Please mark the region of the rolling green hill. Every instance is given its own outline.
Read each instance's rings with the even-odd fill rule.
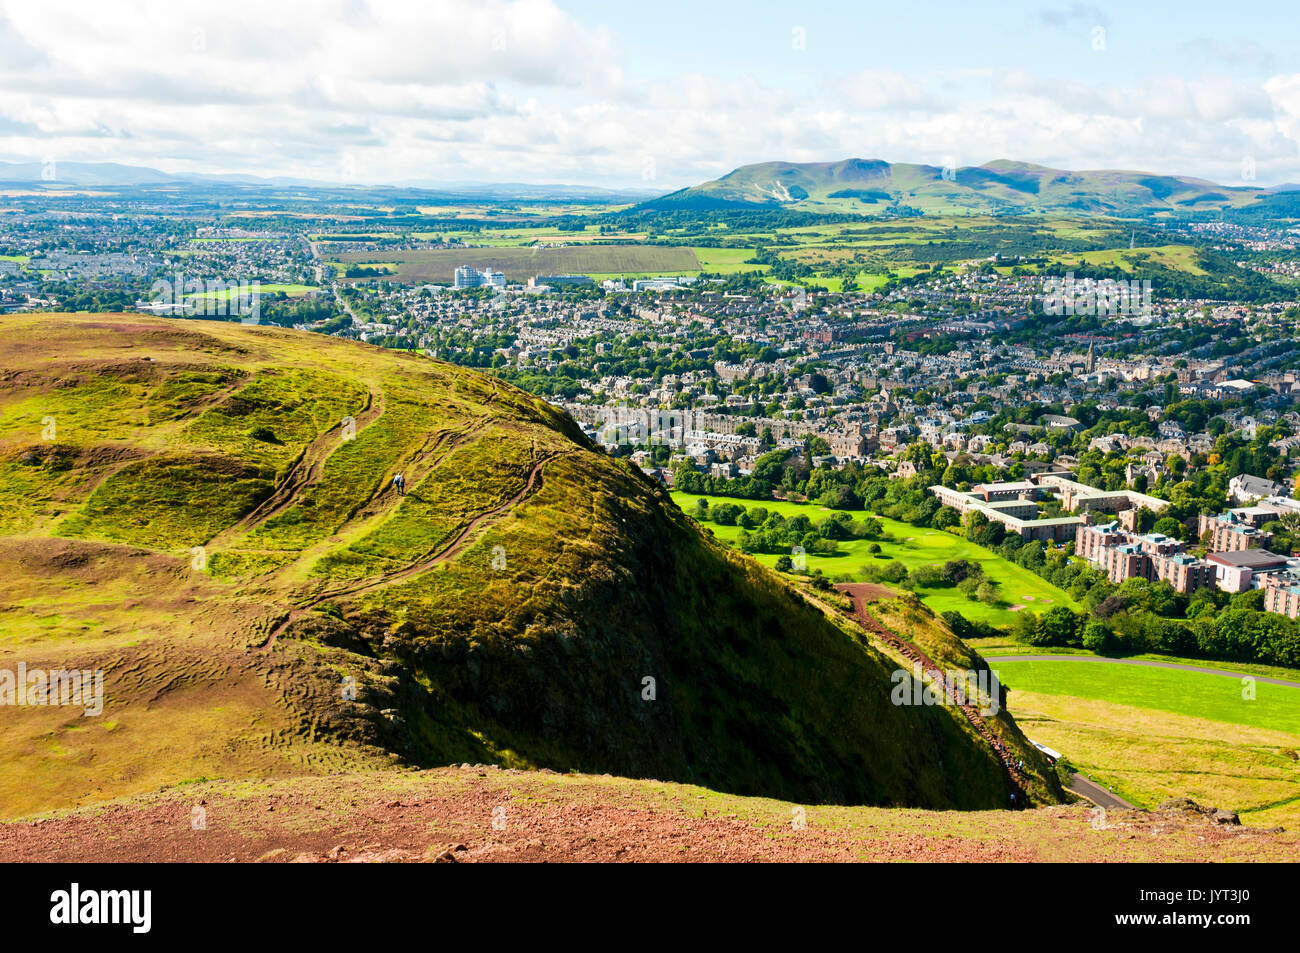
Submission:
[[[103,713],[62,706],[9,707],[0,723],[0,815],[94,802],[190,779],[268,777],[469,762],[684,781],[726,791],[804,801],[969,809],[1006,806],[1006,789],[999,759],[953,708],[893,705],[890,677],[901,661],[844,613],[707,537],[641,472],[591,449],[570,419],[540,399],[463,368],[326,337],[266,327],[121,315],[24,314],[0,318],[0,669],[103,670]],[[1004,712],[998,732],[1031,766],[1033,799],[1047,803],[1061,796],[1055,779]],[[935,657],[971,658],[941,622],[913,615]],[[408,479],[405,496],[390,487],[399,471]]]
[[[675,192],[635,207],[650,210],[707,210],[757,208],[786,208],[799,211],[877,214],[904,208],[928,214],[1053,212],[1107,215],[1146,212],[1178,212],[1250,206],[1273,193],[1261,188],[1225,187],[1199,179],[1111,170],[1073,172],[1006,160],[947,170],[941,167],[852,158],[836,162],[812,163],[769,162],[743,166],[716,180]]]

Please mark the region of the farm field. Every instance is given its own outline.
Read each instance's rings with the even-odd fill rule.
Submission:
[[[755,253],[755,248],[723,248],[695,246],[690,249],[694,252],[702,270],[726,275],[746,272],[763,273],[768,270],[768,266],[755,264],[746,264],[746,260],[752,258]]]
[[[458,202],[417,206],[417,211],[422,215],[450,218],[479,219],[491,216],[507,221],[525,222],[563,215],[595,214],[618,211],[628,207],[627,203],[616,204],[567,202],[563,201],[539,201],[517,202],[484,201],[480,202]]]
[[[312,291],[318,290],[317,286],[299,284],[265,283],[258,286],[258,291],[265,294],[281,292],[290,296],[302,295]],[[240,294],[240,289],[236,287],[230,287],[220,290],[216,290],[188,296],[195,298],[213,298],[221,301]]]
[[[1243,683],[1232,676],[1098,662],[1062,661],[1001,661],[991,664],[1009,688],[1009,708],[1028,736],[1059,751],[1082,772],[1138,806],[1152,808],[1165,798],[1187,796],[1201,803],[1240,811],[1244,823],[1256,826],[1300,827],[1300,689],[1257,681],[1254,700],[1243,699]],[[1214,661],[1186,660],[1190,664],[1215,667]],[[1299,681],[1300,673],[1278,670]]]
[[[556,248],[516,247],[509,246],[407,251],[344,252],[336,256],[344,264],[395,263],[398,269],[389,279],[398,282],[451,282],[455,267],[466,265],[478,268],[492,268],[504,272],[508,281],[521,282],[539,274],[577,273],[590,275],[682,273],[700,271],[700,264],[692,248],[680,246],[605,245],[593,246],[570,245]]]
[[[1131,273],[1140,270],[1143,261],[1149,261],[1193,275],[1204,275],[1208,273],[1196,263],[1196,249],[1187,245],[1166,245],[1148,247],[1108,249],[1052,256],[1043,269],[1067,268],[1081,260],[1092,266],[1116,267]]]
[[[389,263],[398,258],[393,281],[448,281],[457,264],[499,268],[514,282],[545,272],[585,273],[597,280],[708,272],[726,275],[741,273],[769,274],[771,266],[746,263],[761,247],[814,271],[797,283],[807,287],[843,291],[845,266],[858,268],[853,277],[859,289],[872,291],[887,283],[889,272],[906,279],[938,262],[952,269],[967,261],[986,261],[991,252],[1035,255],[1037,264],[1022,265],[1031,270],[1063,270],[1083,260],[1093,265],[1112,265],[1136,272],[1144,261],[1201,276],[1192,246],[1168,245],[1127,248],[1130,230],[1110,220],[1091,222],[1065,217],[1028,215],[1018,217],[952,213],[923,219],[869,220],[774,228],[732,228],[722,222],[703,233],[697,228],[668,227],[657,234],[679,245],[640,245],[652,235],[631,225],[628,229],[543,225],[523,214],[501,220],[500,227],[425,229],[404,236],[414,240],[461,240],[474,247],[463,249],[434,249],[399,252],[330,250],[343,265]],[[536,242],[564,243],[555,248],[535,247]],[[357,239],[375,236],[358,231]],[[997,269],[1007,275],[1011,266]]]
[[[861,579],[864,567],[891,558],[899,560],[908,570],[961,558],[981,564],[987,577],[997,584],[1001,600],[992,606],[968,598],[956,588],[916,588],[916,593],[934,612],[957,611],[967,618],[997,625],[1011,625],[1017,613],[1026,609],[1042,611],[1058,604],[1078,608],[1066,593],[1032,573],[967,540],[942,531],[915,526],[879,516],[889,539],[880,541],[881,552],[878,557],[866,551],[871,541],[857,540],[839,543],[840,554],[831,556],[807,555],[808,570],[820,569],[829,576],[848,575]],[[815,504],[734,500],[721,497],[705,497],[711,503],[730,502],[750,508],[761,507],[783,516],[806,515],[815,522],[835,512]],[[705,522],[704,526],[721,539],[733,544],[742,528]],[[675,490],[670,496],[688,514],[700,496]],[[774,554],[756,554],[752,557],[767,566],[773,567],[779,557]],[[859,511],[850,513],[856,520],[870,514]]]
[[[419,231],[410,233],[409,239],[422,241],[447,240],[460,240],[469,244],[497,247],[527,247],[538,241],[559,243],[622,240],[633,242],[646,238],[646,232],[623,232],[615,234],[603,233],[597,225],[579,229],[567,229],[556,226],[528,227],[493,228],[478,230],[450,229]]]

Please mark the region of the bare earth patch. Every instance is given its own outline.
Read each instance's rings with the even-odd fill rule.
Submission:
[[[375,772],[264,782],[211,782],[181,786],[109,804],[0,825],[0,861],[405,862],[606,861],[920,861],[1285,860],[1300,857],[1300,839],[1295,834],[1221,825],[1194,811],[1109,812],[1100,831],[1085,806],[1060,806],[1022,812],[929,812],[906,809],[800,806],[772,800],[725,795],[692,786],[466,765],[420,772]]]

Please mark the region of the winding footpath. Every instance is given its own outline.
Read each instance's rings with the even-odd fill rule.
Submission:
[[[280,618],[264,642],[256,647],[261,651],[270,651],[278,637],[288,626],[325,601],[351,598],[429,571],[459,556],[474,540],[475,531],[484,523],[511,509],[536,493],[541,487],[543,480],[543,469],[546,464],[573,451],[559,451],[542,456],[533,462],[523,487],[502,503],[476,515],[460,526],[450,538],[435,551],[400,569],[382,576],[321,592]]]

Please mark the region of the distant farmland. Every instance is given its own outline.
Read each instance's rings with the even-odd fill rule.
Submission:
[[[642,245],[606,245],[584,246],[573,245],[553,248],[514,247],[489,247],[404,251],[349,252],[330,256],[345,265],[371,263],[383,263],[396,266],[396,271],[385,277],[389,280],[407,283],[434,282],[451,282],[455,267],[465,265],[502,271],[510,282],[521,282],[539,274],[562,274],[571,273],[595,275],[625,274],[629,275],[696,272],[702,269],[694,251],[689,247]]]

